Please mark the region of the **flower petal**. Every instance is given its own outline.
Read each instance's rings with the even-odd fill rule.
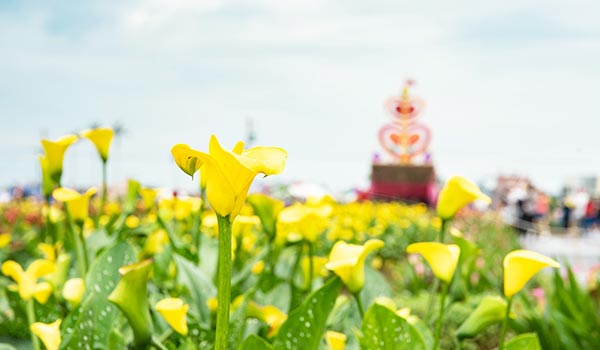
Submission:
[[[61,319],[59,319],[54,322],[49,324],[38,322],[33,323],[30,327],[31,332],[40,338],[44,344],[47,350],[58,350],[62,340],[60,331]]]
[[[457,265],[460,254],[460,248],[454,244],[445,244],[437,242],[418,242],[409,245],[406,250],[409,253],[418,253],[422,255],[428,263],[437,277],[447,283],[451,282]]]
[[[196,155],[197,151],[191,149],[188,145],[184,144],[177,144],[171,148],[171,152],[176,163],[180,168],[184,172],[192,177],[197,170],[201,167],[202,163],[201,159]]]
[[[503,262],[504,270],[504,293],[507,297],[511,297],[522,289],[529,280],[538,272],[542,269],[549,266],[555,268],[559,268],[560,264],[551,258],[535,252],[526,250],[515,250],[506,255]]]
[[[247,161],[252,160],[248,162],[254,171],[262,173],[266,176],[281,173],[284,169],[286,160],[288,156],[287,152],[283,149],[278,147],[254,147],[243,152],[242,155]]]

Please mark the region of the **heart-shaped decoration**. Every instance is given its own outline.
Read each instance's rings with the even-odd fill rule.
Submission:
[[[394,123],[383,125],[379,132],[379,140],[381,145],[386,152],[395,158],[408,160],[427,151],[429,145],[431,140],[431,132],[426,126],[418,123],[413,123],[405,127]]]
[[[385,108],[394,118],[404,120],[408,120],[413,119],[417,117],[421,114],[425,107],[425,102],[421,98],[415,97],[396,96],[388,99],[385,104]]]

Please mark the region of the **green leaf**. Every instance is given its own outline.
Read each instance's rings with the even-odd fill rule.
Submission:
[[[0,350],[16,350],[16,348],[9,344],[1,343],[0,344]]]
[[[372,304],[377,297],[383,296],[392,298],[392,292],[391,288],[383,275],[378,271],[368,266],[365,266],[365,283],[360,295],[363,305],[367,308]]]
[[[216,290],[210,278],[205,274],[203,270],[186,259],[174,254],[173,256],[176,263],[178,272],[177,275],[178,282],[185,286],[188,295],[190,299],[190,303],[196,307],[195,311],[198,317],[199,322],[203,325],[210,325],[210,312],[206,304],[207,299],[216,295]]]
[[[538,337],[536,333],[525,333],[515,337],[506,343],[504,347],[505,350],[542,350]]]
[[[253,334],[244,340],[244,342],[240,345],[239,350],[271,350],[272,348],[271,344],[270,344],[264,339],[254,334]]]
[[[283,324],[273,345],[273,350],[314,350],[318,349],[328,316],[332,309],[341,287],[341,283],[340,279],[336,277],[328,282],[322,287],[309,295],[299,307],[291,312],[287,321]]]
[[[188,324],[189,329],[189,333],[188,338],[196,345],[195,349],[202,350],[214,350],[214,345],[215,335],[213,331],[202,327],[196,323]]]
[[[72,349],[81,348],[83,343],[91,349],[98,348],[111,348],[108,344],[116,340],[110,336],[114,328],[116,319],[121,315],[117,307],[108,301],[107,297],[115,287],[119,279],[118,269],[122,266],[132,263],[136,260],[135,251],[126,243],[119,243],[97,257],[92,265],[85,281],[86,289],[80,306],[71,312],[63,323],[62,328],[63,340],[61,344],[61,349]]]
[[[395,314],[394,312],[383,306],[378,304],[373,304],[368,310],[363,321],[361,328],[362,336],[360,337],[361,349],[366,350],[398,350],[402,349],[419,350],[427,350],[427,344],[424,337],[419,330],[403,318]]]

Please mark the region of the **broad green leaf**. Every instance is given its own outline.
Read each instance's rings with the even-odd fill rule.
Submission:
[[[360,295],[363,304],[365,308],[368,308],[374,301],[377,297],[383,296],[392,298],[392,292],[391,288],[383,275],[378,271],[368,266],[365,266],[365,283]]]
[[[247,299],[252,297],[245,295],[243,300],[240,304],[231,314],[229,322],[228,344],[228,348],[232,350],[237,349],[238,345],[242,342],[246,321],[248,303]]]
[[[186,259],[174,254],[173,256],[176,263],[178,272],[177,275],[178,282],[185,286],[188,295],[190,299],[190,305],[196,308],[195,312],[199,318],[199,322],[203,325],[208,325],[210,322],[210,312],[206,304],[207,299],[216,295],[216,290],[210,278],[205,274],[203,270]]]
[[[253,334],[244,340],[244,342],[239,346],[238,350],[271,350],[272,348],[271,344],[270,344],[264,339],[254,334]]]
[[[288,319],[281,327],[273,345],[273,350],[314,350],[318,349],[321,338],[325,330],[325,325],[328,317],[334,305],[341,286],[341,280],[336,277],[329,281],[322,287],[309,295],[299,307],[290,313]]]
[[[202,327],[196,323],[188,324],[189,330],[188,338],[191,339],[193,344],[197,344],[195,349],[202,350],[214,350],[215,335],[213,331]]]
[[[136,260],[135,251],[126,243],[119,243],[97,257],[92,265],[85,281],[86,289],[80,306],[71,312],[64,321],[62,327],[63,340],[61,344],[61,349],[72,349],[83,348],[84,345],[90,349],[104,349],[110,348],[109,344],[115,341],[111,336],[117,318],[121,315],[117,307],[108,301],[107,297],[115,287],[119,279],[118,269],[122,266],[132,263]]]
[[[505,344],[504,349],[507,350],[542,350],[538,337],[536,333],[524,333],[513,338]]]
[[[9,344],[1,343],[0,344],[0,350],[16,350],[16,348]]]
[[[424,337],[419,330],[403,318],[395,314],[394,312],[383,306],[378,304],[373,304],[368,310],[363,321],[361,328],[362,336],[360,337],[361,349],[366,350],[398,350],[402,349],[413,350],[427,350],[427,345]]]

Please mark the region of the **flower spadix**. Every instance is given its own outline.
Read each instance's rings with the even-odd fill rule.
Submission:
[[[81,132],[81,136],[90,140],[95,146],[103,162],[106,162],[108,159],[111,142],[114,135],[114,131],[110,128],[93,128]]]
[[[43,139],[41,143],[44,150],[44,155],[46,162],[47,170],[50,177],[55,183],[59,184],[62,175],[64,155],[69,146],[78,139],[76,135],[66,135],[54,141]]]
[[[288,152],[278,147],[254,147],[243,151],[244,143],[239,141],[231,152],[223,149],[214,135],[212,135],[209,144],[209,153],[200,152],[192,149],[188,146],[183,144],[175,145],[172,149],[172,154],[178,166],[186,173],[191,176],[201,167],[205,167],[206,177],[206,191],[208,200],[213,208],[220,216],[227,217],[232,221],[242,208],[252,181],[258,173],[262,173],[266,176],[279,173],[283,171]]]
[[[406,250],[409,253],[417,253],[423,256],[430,266],[435,276],[446,283],[450,283],[454,274],[460,255],[460,248],[454,244],[445,244],[437,242],[418,242],[409,245]]]
[[[483,194],[477,185],[464,177],[458,176],[454,176],[449,179],[439,194],[437,205],[437,212],[438,216],[445,220],[453,218],[459,210],[468,204],[478,199],[483,200],[489,203],[491,200],[487,195]]]
[[[33,297],[39,302],[43,304],[46,302],[52,291],[52,286],[47,282],[37,282],[40,277],[51,274],[55,271],[55,264],[45,259],[39,259],[32,262],[25,271],[16,261],[8,260],[2,264],[2,273],[7,276],[11,277],[16,283],[20,298],[25,301],[29,301]]]
[[[55,200],[62,202],[68,205],[68,210],[72,218],[76,223],[81,224],[88,218],[89,200],[97,191],[95,187],[90,188],[83,194],[71,189],[61,187],[54,190],[52,194]]]
[[[504,272],[504,294],[509,298],[518,293],[533,276],[542,269],[546,267],[560,268],[560,264],[551,258],[535,252],[526,250],[515,250],[506,255],[503,262]]]
[[[60,331],[61,319],[59,319],[54,322],[47,324],[46,323],[36,322],[30,325],[30,329],[32,333],[33,333],[41,339],[47,350],[58,350],[60,346],[62,340]]]
[[[155,306],[156,309],[170,326],[178,333],[184,336],[188,335],[188,327],[186,319],[186,315],[190,305],[185,304],[181,299],[177,298],[167,298],[159,301]]]
[[[364,265],[366,258],[370,252],[377,250],[384,246],[384,242],[377,239],[372,239],[367,241],[362,245],[349,244],[343,241],[338,241],[333,247],[330,253],[329,260],[325,267],[333,272],[340,277],[350,292],[355,293],[361,290],[364,285],[365,279]]]

